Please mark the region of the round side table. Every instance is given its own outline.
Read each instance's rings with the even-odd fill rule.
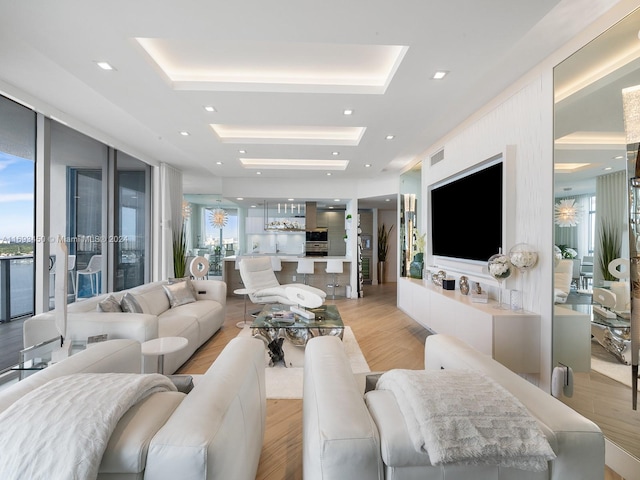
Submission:
[[[141,345],[141,352],[143,356],[158,356],[158,365],[157,372],[164,375],[164,355],[170,353],[176,352],[187,347],[188,343],[187,339],[183,337],[162,337],[143,342]]]
[[[247,324],[246,320],[247,314],[247,295],[253,290],[245,288],[241,288],[243,289],[237,289],[232,293],[239,295],[243,295],[244,297],[244,310],[243,321],[236,324],[237,328],[244,328]]]

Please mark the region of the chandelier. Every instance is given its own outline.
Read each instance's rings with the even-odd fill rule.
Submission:
[[[190,202],[184,201],[182,203],[182,215],[183,219],[188,219],[191,215],[192,211]]]
[[[228,215],[226,211],[220,208],[215,208],[217,209],[212,210],[210,216],[210,222],[213,227],[218,228],[223,228],[227,223],[228,219]]]
[[[560,227],[571,227],[575,226],[579,223],[581,214],[579,206],[575,204],[575,199],[564,199],[555,204],[555,223]]]

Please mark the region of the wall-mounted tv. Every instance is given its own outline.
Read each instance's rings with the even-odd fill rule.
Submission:
[[[503,238],[503,176],[503,163],[500,157],[460,175],[430,186],[431,252],[433,256],[476,262],[485,262],[502,248]]]

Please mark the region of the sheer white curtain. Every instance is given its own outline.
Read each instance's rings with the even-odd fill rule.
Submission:
[[[603,225],[610,226],[616,230],[622,243],[621,256],[625,258],[629,258],[628,229],[628,191],[626,177],[626,170],[596,177],[596,200],[594,262],[594,285],[600,285],[603,277],[600,267],[599,254],[601,238],[601,229]]]
[[[182,172],[165,163],[161,163],[159,170],[159,200],[158,204],[160,216],[160,220],[158,268],[159,275],[158,279],[166,279],[174,276],[173,261],[173,237],[179,233],[183,226],[182,209],[183,196],[182,179]]]

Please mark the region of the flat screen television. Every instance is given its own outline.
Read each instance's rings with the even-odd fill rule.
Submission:
[[[501,157],[461,175],[434,185],[430,189],[431,245],[432,256],[475,262],[485,262],[493,255],[499,252],[503,242],[503,163]]]

